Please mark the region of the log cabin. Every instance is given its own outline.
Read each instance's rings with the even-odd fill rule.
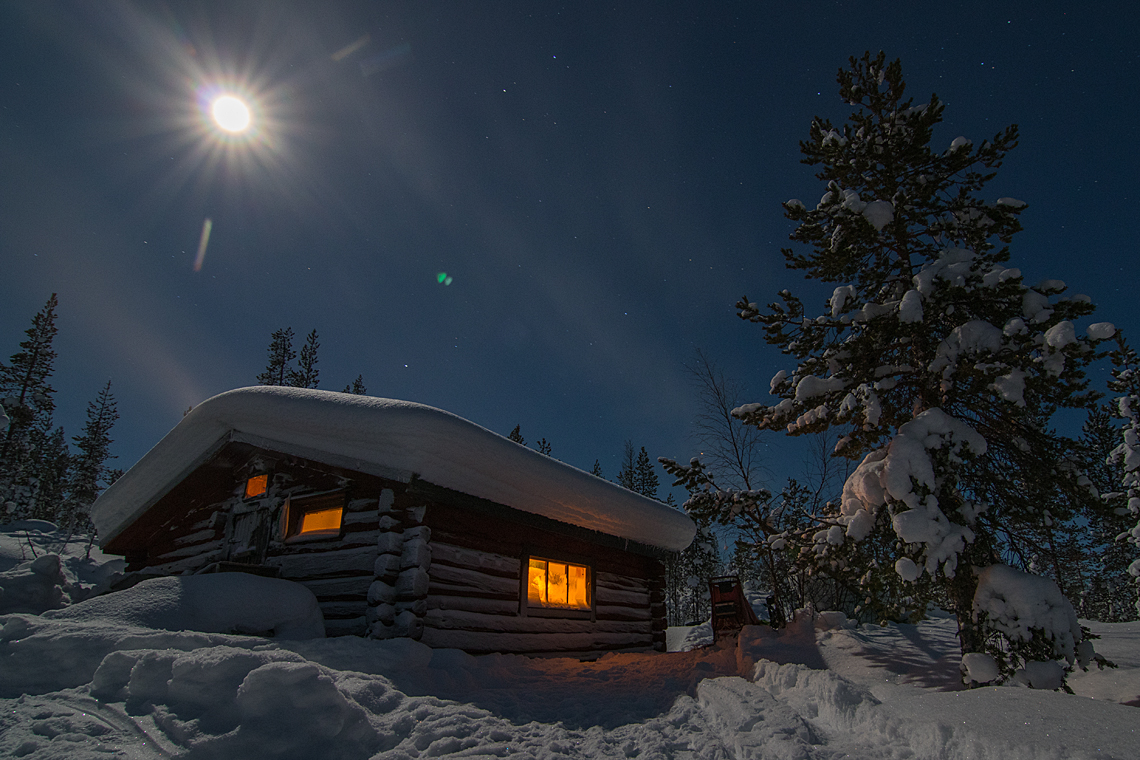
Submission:
[[[414,638],[432,647],[457,648],[469,652],[594,657],[609,651],[665,650],[664,560],[690,543],[696,528],[685,514],[539,453],[448,412],[415,403],[316,390],[260,386],[229,391],[202,402],[97,500],[91,510],[103,551],[127,558],[127,572],[141,576],[233,571],[254,572],[304,583],[318,598],[329,634]]]

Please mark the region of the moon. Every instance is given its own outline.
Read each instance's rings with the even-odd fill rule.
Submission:
[[[248,129],[251,123],[251,114],[247,105],[240,99],[231,95],[224,95],[214,100],[211,106],[211,114],[215,122],[222,130],[232,133],[239,133]]]

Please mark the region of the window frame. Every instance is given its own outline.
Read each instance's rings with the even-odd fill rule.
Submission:
[[[520,615],[524,617],[534,617],[576,619],[596,621],[596,577],[595,564],[592,558],[564,554],[560,552],[549,552],[539,549],[525,551],[520,559],[520,583],[519,606]],[[587,579],[588,609],[532,605],[529,600],[529,569],[531,559],[568,565],[576,565],[586,568]]]
[[[291,496],[286,497],[282,510],[280,526],[281,540],[286,543],[339,539],[344,535],[344,520],[348,502],[346,489],[337,490],[305,495],[297,497]],[[305,515],[339,508],[341,512],[337,528],[301,534],[300,530]]]

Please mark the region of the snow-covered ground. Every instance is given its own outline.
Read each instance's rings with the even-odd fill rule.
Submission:
[[[495,655],[476,658],[455,650],[433,650],[412,640],[285,639],[279,626],[309,617],[305,596],[227,577],[212,591],[200,577],[188,586],[164,583],[138,587],[130,605],[78,601],[117,568],[79,540],[64,545],[46,523],[21,523],[0,532],[0,614],[0,633],[0,757],[53,758],[385,758],[452,757],[901,758],[1140,758],[1140,624],[1092,624],[1099,650],[1120,668],[1077,674],[1069,680],[1077,695],[1015,687],[960,690],[954,620],[940,617],[916,625],[856,626],[837,613],[803,614],[784,630],[748,627],[737,641],[670,654],[610,655],[592,663]],[[272,638],[187,630],[187,610],[212,593],[231,606],[197,627],[215,631],[250,626],[280,631]],[[671,643],[688,647],[708,637],[708,626],[670,631]],[[67,608],[66,613],[31,614],[33,604]],[[62,562],[42,559],[46,550],[61,556]],[[233,604],[242,598],[257,599],[258,605]]]

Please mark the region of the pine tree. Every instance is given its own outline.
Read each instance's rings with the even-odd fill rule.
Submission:
[[[632,441],[627,440],[624,444],[621,464],[616,482],[623,487],[631,491],[637,492],[636,469],[636,460]]]
[[[86,422],[82,434],[73,439],[79,453],[74,457],[64,512],[60,523],[65,523],[72,529],[86,529],[89,525],[88,510],[106,484],[108,472],[107,461],[114,458],[109,449],[112,442],[110,432],[119,417],[116,401],[111,391],[111,382],[107,381],[95,400],[88,405]]]
[[[358,374],[357,378],[353,381],[351,385],[347,385],[342,392],[345,393],[350,393],[356,395],[367,395],[367,390],[364,384],[363,379],[361,374]]]
[[[56,354],[52,346],[57,330],[55,323],[55,310],[58,305],[57,295],[53,293],[43,308],[33,318],[31,327],[25,331],[27,338],[19,344],[20,350],[11,357],[9,364],[0,363],[0,403],[9,422],[0,443],[0,513],[7,512],[10,517],[25,517],[33,510],[40,466],[39,453],[47,448],[51,437],[54,389],[47,383],[53,371]]]
[[[596,458],[592,469],[591,474],[599,478],[604,478],[603,472],[600,463],[600,461]]]
[[[525,440],[521,434],[520,429],[520,425],[516,425],[508,435],[508,439],[524,446],[526,445]]]
[[[547,456],[552,456],[552,446],[545,438],[541,438],[536,444],[536,449],[538,452]]]
[[[319,345],[317,332],[314,328],[308,335],[305,343],[302,347],[298,359],[298,365],[296,369],[290,369],[287,373],[287,384],[293,387],[308,388],[314,389],[318,387],[318,382],[319,371],[316,366],[318,361],[317,352]]]
[[[941,594],[957,615],[962,652],[993,657],[1005,679],[1021,664],[1050,653],[1075,663],[1081,632],[1033,629],[1031,642],[1019,641],[987,600],[1009,576],[1004,570],[985,571],[1012,559],[1008,537],[1047,520],[1032,494],[1079,493],[1077,468],[1061,466],[1075,448],[1046,426],[1055,410],[1090,403],[1084,369],[1107,327],[1092,325],[1088,339],[1077,336],[1072,321],[1094,310],[1086,297],[1058,298],[1067,288],[1054,279],[1029,288],[1005,262],[1025,204],[1012,198],[985,201],[979,196],[1018,139],[1013,125],[978,145],[960,136],[943,151],[932,151],[933,128],[941,121],[944,105],[934,96],[923,106],[905,98],[901,64],[867,54],[839,72],[840,97],[856,110],[842,127],[817,118],[800,150],[828,189],[814,209],[795,199],[784,204],[785,216],[797,226],[790,239],[809,248],[807,254],[784,249],[787,266],[835,287],[821,314],[813,314],[787,289],[765,312],[745,298],[738,305],[741,317],[764,326],[767,341],[799,361],[792,373],[779,372],[770,383],[778,405],[748,404],[735,411],[739,418],[760,428],[799,434],[839,426],[845,433],[836,447],[837,454],[862,461],[845,484],[841,503],[811,539],[817,564],[835,569],[866,540],[891,552],[858,580],[870,588],[880,574],[894,574],[916,592],[906,603],[922,609],[924,594]]]
[[[292,346],[293,332],[291,328],[285,328],[272,332],[271,341],[267,350],[268,358],[266,369],[256,377],[258,384],[272,386],[288,386],[292,371],[291,364],[296,355]]]

